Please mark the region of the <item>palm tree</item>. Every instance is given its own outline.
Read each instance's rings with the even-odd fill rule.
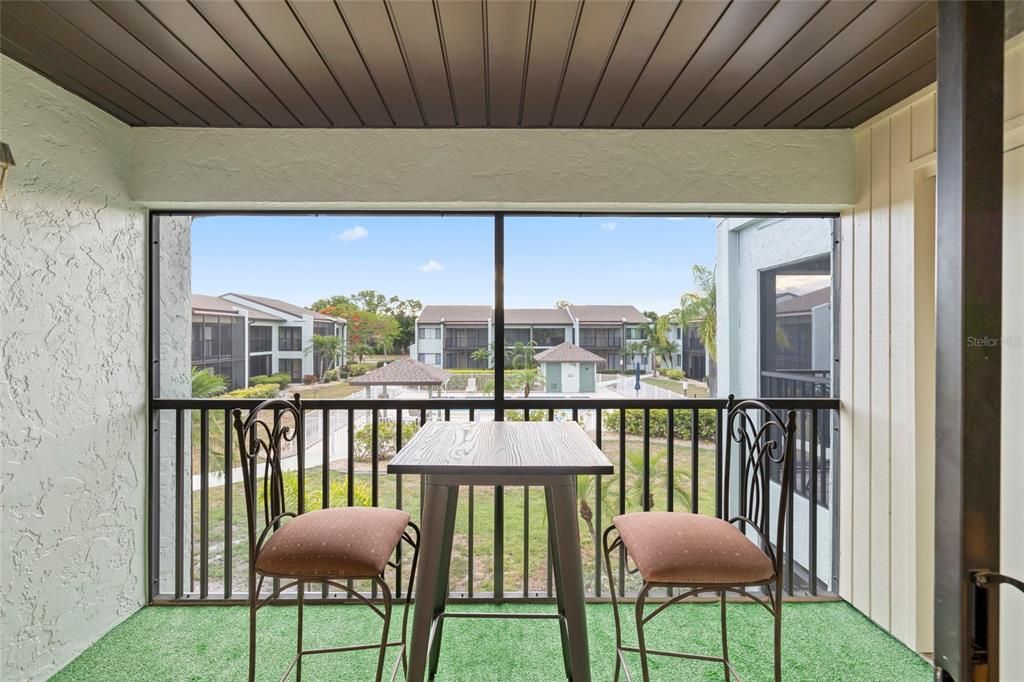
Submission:
[[[717,349],[716,340],[717,332],[715,271],[704,266],[693,265],[693,277],[699,291],[684,294],[680,300],[680,309],[675,312],[676,322],[684,329],[692,325],[697,325],[699,337],[711,360],[715,360],[717,356]]]
[[[385,336],[380,339],[379,346],[383,352],[384,358],[385,360],[389,359],[387,357],[393,348],[394,344],[394,338],[390,336]]]
[[[643,355],[646,351],[644,342],[640,341],[630,341],[625,344],[624,349],[625,356],[630,358],[630,363],[632,363],[632,358],[637,355]]]
[[[328,335],[324,336],[318,335],[313,335],[311,345],[305,350],[306,354],[315,351],[319,355],[321,368],[320,369],[319,376],[322,381],[327,370],[334,367],[343,350],[343,341],[341,337]]]
[[[533,359],[536,343],[531,339],[528,343],[516,342],[511,349],[506,350],[506,357],[513,369],[531,369],[534,363]]]
[[[671,361],[671,356],[677,349],[676,344],[669,338],[670,334],[669,326],[670,318],[664,315],[658,317],[651,323],[645,325],[645,338],[641,344],[645,353],[651,357],[651,371],[657,377],[657,365],[658,359]]]
[[[358,358],[359,362],[362,363],[364,356],[372,352],[372,347],[368,344],[364,342],[356,342],[351,344],[350,349],[351,353]]]
[[[196,367],[191,367],[191,374],[192,398],[209,398],[227,391],[227,381],[225,377],[215,374],[209,369],[205,369],[201,370]]]
[[[489,367],[493,356],[494,343],[493,342],[487,346],[479,348],[471,353],[470,357],[475,361],[485,363],[486,363]]]

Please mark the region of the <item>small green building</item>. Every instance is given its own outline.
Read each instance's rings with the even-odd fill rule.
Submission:
[[[546,383],[546,391],[550,393],[596,393],[597,365],[606,362],[603,358],[569,342],[565,342],[536,355],[534,359],[539,363],[541,373]]]

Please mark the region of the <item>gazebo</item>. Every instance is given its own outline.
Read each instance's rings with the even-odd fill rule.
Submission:
[[[349,384],[366,387],[367,397],[370,397],[371,386],[378,385],[383,387],[380,398],[387,398],[387,386],[409,386],[426,387],[429,398],[440,394],[440,389],[452,375],[448,371],[419,362],[411,357],[404,357],[391,362],[364,375],[351,379]]]
[[[604,358],[569,342],[565,342],[538,354],[533,358],[539,363],[549,392],[556,393],[591,393],[596,391],[596,374],[597,364],[606,362]]]

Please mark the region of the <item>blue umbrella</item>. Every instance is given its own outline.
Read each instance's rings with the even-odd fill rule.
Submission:
[[[636,361],[635,366],[635,384],[634,388],[637,394],[637,398],[641,387],[641,382],[640,378],[641,372],[640,367],[640,363]]]

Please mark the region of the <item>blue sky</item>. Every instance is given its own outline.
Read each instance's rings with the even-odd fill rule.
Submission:
[[[217,295],[230,291],[270,296],[305,306],[320,297],[371,289],[405,298],[417,298],[425,304],[492,304],[493,234],[490,216],[224,216],[196,217],[192,229],[192,289],[197,293]],[[716,250],[715,218],[511,216],[506,218],[506,307],[549,307],[562,298],[574,303],[623,303],[663,313],[678,305],[680,295],[693,289],[692,264],[714,266]]]

